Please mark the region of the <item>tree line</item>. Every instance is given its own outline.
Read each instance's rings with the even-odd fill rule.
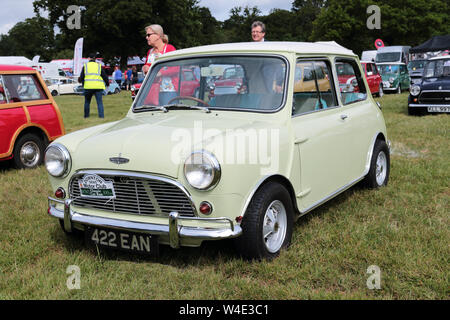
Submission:
[[[449,14],[450,6],[448,0],[402,0],[397,1],[383,0],[379,1],[359,0],[293,0],[291,10],[274,9],[267,15],[263,15],[258,6],[235,7],[229,10],[229,18],[222,22],[215,19],[208,8],[199,6],[199,0],[35,0],[33,3],[35,16],[18,23],[6,34],[0,36],[0,56],[26,56],[31,59],[34,55],[40,55],[43,62],[59,58],[72,58],[74,45],[78,38],[84,37],[84,53],[99,51],[107,61],[115,57],[144,56],[148,49],[145,37],[144,27],[150,24],[161,24],[170,41],[177,49],[216,43],[251,41],[250,27],[253,21],[260,20],[266,24],[266,40],[275,41],[335,41],[359,54],[364,50],[374,49],[374,41],[380,37],[386,45],[408,45],[415,46],[435,35],[450,34]],[[377,5],[380,9],[381,29],[369,29],[366,24],[369,16],[366,9],[371,5]],[[67,21],[74,14],[67,9],[72,5],[80,6],[80,28],[69,28]],[[48,12],[48,17],[43,16],[42,12]]]

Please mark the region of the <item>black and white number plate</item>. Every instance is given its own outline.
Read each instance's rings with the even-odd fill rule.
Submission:
[[[147,234],[134,233],[125,231],[92,227],[87,227],[85,233],[86,240],[99,246],[109,248],[151,255],[157,256],[159,253],[158,237],[153,235]]]

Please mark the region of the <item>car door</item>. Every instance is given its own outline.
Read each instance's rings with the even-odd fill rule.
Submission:
[[[302,74],[307,77],[306,81],[297,80],[293,94],[292,124],[295,148],[299,154],[300,176],[300,182],[297,186],[297,198],[298,206],[302,212],[311,209],[326,199],[337,190],[348,183],[349,177],[346,171],[347,154],[346,126],[347,122],[343,115],[342,109],[338,104],[335,87],[332,79],[331,62],[325,59],[299,59],[296,64],[296,69],[302,70],[302,72],[296,71],[296,75]],[[329,83],[328,85],[319,84],[317,76],[321,68],[325,69]],[[311,90],[310,86],[311,76],[315,86],[315,90]],[[311,69],[311,74],[303,72]],[[305,86],[299,85],[305,82]]]
[[[363,65],[363,69],[364,69],[367,82],[372,93],[376,91],[375,89],[374,91],[374,82],[372,66],[370,63],[367,63]]]

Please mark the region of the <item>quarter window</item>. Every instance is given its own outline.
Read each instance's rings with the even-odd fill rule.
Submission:
[[[335,66],[336,68],[336,72],[338,77],[339,89],[342,102],[344,105],[355,102],[365,100],[367,96],[366,89],[365,85],[361,76],[360,70],[355,60],[338,59]]]
[[[299,60],[296,65],[295,73],[294,86],[293,103],[292,114],[296,115],[308,113],[315,111],[332,107],[337,105],[330,74],[331,74],[328,62],[318,60],[311,61]]]

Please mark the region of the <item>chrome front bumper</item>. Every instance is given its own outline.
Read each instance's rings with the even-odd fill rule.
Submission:
[[[198,240],[199,243],[204,240],[218,240],[232,238],[241,235],[242,231],[240,225],[235,225],[231,219],[225,217],[215,218],[183,217],[176,212],[169,213],[167,224],[157,224],[107,218],[89,215],[74,211],[72,207],[73,200],[69,199],[65,200],[61,200],[48,197],[48,214],[53,217],[60,219],[64,221],[64,228],[67,232],[71,232],[73,223],[85,225],[109,228],[141,233],[146,233],[154,235],[168,236],[171,248],[179,248],[183,239],[189,239]],[[183,226],[178,223],[182,220],[196,221],[217,222],[227,224],[227,227],[219,228],[211,228]],[[63,210],[57,209],[55,204],[61,204],[65,206]]]

